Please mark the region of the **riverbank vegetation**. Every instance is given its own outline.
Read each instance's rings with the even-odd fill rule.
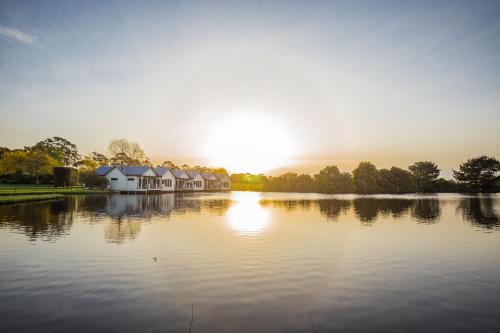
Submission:
[[[0,194],[0,205],[3,204],[9,204],[29,202],[36,201],[40,201],[60,199],[64,198],[65,196],[61,194],[43,194],[21,195],[8,195]]]
[[[108,146],[107,155],[95,151],[83,157],[78,150],[76,145],[66,139],[59,137],[53,137],[41,141],[33,145],[15,149],[10,149],[6,147],[0,147],[0,184],[53,184],[54,167],[70,167],[78,170],[77,183],[89,188],[104,189],[107,185],[106,179],[95,174],[95,169],[100,166],[109,165],[129,166],[138,165],[146,165],[153,166],[151,162],[140,145],[134,142],[129,142],[126,138],[112,140]],[[179,166],[170,161],[164,161],[160,166],[188,170],[196,170],[200,172],[228,173],[224,168],[212,168],[201,166],[190,166],[186,164]]]
[[[393,166],[389,169],[377,169],[375,165],[370,162],[362,162],[351,172],[341,172],[337,166],[327,166],[318,173],[312,176],[307,174],[299,174],[291,172],[275,177],[261,175],[241,174],[235,174],[231,176],[233,190],[250,190],[285,192],[312,192],[334,194],[350,193],[367,194],[385,193],[390,194],[412,193],[419,192],[424,193],[447,192],[500,192],[500,162],[493,157],[481,156],[467,160],[461,164],[457,170],[453,170],[454,180],[439,178],[440,170],[434,162],[428,161],[415,162],[406,169]]]

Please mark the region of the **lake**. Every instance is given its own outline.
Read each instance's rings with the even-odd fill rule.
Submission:
[[[324,332],[345,331],[368,332],[376,331],[395,332],[500,332],[500,195],[469,196],[454,194],[390,196],[372,196],[235,192],[231,193],[191,194],[73,196],[63,200],[0,207],[0,332],[188,332],[190,324],[192,332]]]

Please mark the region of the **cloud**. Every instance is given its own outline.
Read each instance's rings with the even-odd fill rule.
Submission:
[[[23,32],[17,29],[0,26],[0,35],[3,35],[12,40],[14,40],[18,42],[30,45],[36,42],[36,37]]]

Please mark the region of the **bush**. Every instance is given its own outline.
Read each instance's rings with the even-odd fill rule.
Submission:
[[[78,170],[73,168],[67,167],[54,167],[53,170],[54,182],[54,186],[57,187],[66,187],[73,186],[77,185],[78,177]]]
[[[79,174],[79,183],[84,184],[85,187],[90,188],[103,189],[107,189],[108,185],[108,181],[105,177],[99,176],[93,171],[81,171]]]

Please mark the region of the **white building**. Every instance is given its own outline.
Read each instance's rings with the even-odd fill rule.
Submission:
[[[149,166],[129,166],[125,167],[113,166],[104,166],[96,169],[96,174],[105,177],[109,183],[109,190],[115,192],[142,192],[159,191],[163,192],[186,191],[228,191],[232,188],[230,179],[227,175],[223,174],[204,173],[192,170],[177,170],[161,167],[153,168]]]
[[[230,191],[231,189],[231,180],[229,176],[225,174],[215,173],[214,175],[217,179],[217,189],[219,190],[226,191]]]
[[[160,186],[160,187],[162,191],[171,192],[175,191],[176,177],[171,169],[162,167],[157,167],[153,170],[161,177]]]
[[[105,177],[109,183],[109,190],[116,192],[136,192],[159,191],[161,190],[160,183],[161,178],[157,174],[150,166],[129,166],[125,167],[107,166],[96,168],[96,174]]]
[[[192,170],[189,170],[185,172],[189,175],[190,179],[190,185],[193,191],[202,191],[206,190],[205,185],[204,178],[200,172]]]
[[[192,183],[190,182],[191,178],[185,171],[181,170],[171,170],[175,177],[175,181],[174,188],[175,191],[190,191],[192,188]]]
[[[204,186],[206,191],[212,191],[217,190],[217,183],[218,179],[214,174],[210,173],[201,173],[201,174],[204,179],[205,186],[204,184]]]

